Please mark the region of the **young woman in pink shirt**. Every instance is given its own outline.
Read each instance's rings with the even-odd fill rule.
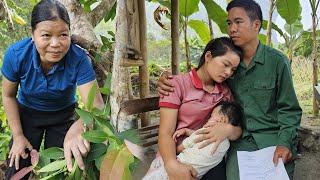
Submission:
[[[169,96],[161,97],[159,102],[160,110],[160,117],[159,138],[158,142],[160,154],[156,159],[152,166],[164,165],[170,179],[176,180],[181,179],[189,180],[190,179],[195,179],[197,173],[191,165],[184,164],[178,161],[176,157],[176,148],[182,141],[186,137],[181,137],[176,144],[172,137],[175,131],[184,128],[189,128],[195,130],[203,126],[207,121],[214,107],[221,101],[232,101],[233,98],[230,90],[224,82],[227,79],[232,76],[238,65],[242,55],[241,50],[236,47],[228,37],[222,37],[210,41],[206,46],[199,63],[198,68],[194,69],[188,73],[175,76],[170,80],[174,86],[174,92],[170,93]],[[203,147],[213,142],[219,143],[225,139],[235,140],[240,136],[242,132],[240,127],[236,127],[229,124],[222,123],[207,125],[204,136],[208,136],[210,139],[200,144]],[[225,179],[225,164],[223,162],[217,174],[218,179]],[[151,169],[156,167],[149,167]]]

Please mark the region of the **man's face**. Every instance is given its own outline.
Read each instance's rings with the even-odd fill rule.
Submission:
[[[228,25],[228,33],[230,37],[236,45],[243,48],[246,45],[253,41],[257,41],[260,25],[260,21],[258,20],[251,21],[249,17],[244,9],[240,7],[234,7],[228,11],[228,17],[227,21]]]

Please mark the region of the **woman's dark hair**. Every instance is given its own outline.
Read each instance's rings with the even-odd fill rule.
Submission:
[[[70,19],[67,11],[63,4],[56,0],[42,0],[33,8],[31,18],[31,25],[32,31],[33,33],[36,28],[36,25],[42,21],[55,20],[62,19],[68,26],[70,30]]]
[[[238,7],[243,8],[250,19],[252,23],[255,20],[259,20],[261,23],[260,28],[261,30],[263,17],[262,13],[261,8],[258,3],[253,0],[232,0],[227,6],[226,10],[228,11],[233,8],[236,7]]]
[[[213,39],[210,41],[209,41],[204,50],[203,53],[200,58],[200,63],[199,61],[198,70],[205,62],[205,56],[208,51],[211,52],[212,57],[222,56],[226,54],[229,50],[235,53],[241,58],[242,58],[242,51],[239,47],[235,46],[230,38],[226,37],[222,37],[214,39]]]
[[[238,103],[234,102],[224,101],[220,101],[215,107],[220,106],[220,110],[219,113],[221,113],[229,118],[229,124],[233,125],[234,126],[238,126],[242,127],[243,117],[243,112],[242,108]]]

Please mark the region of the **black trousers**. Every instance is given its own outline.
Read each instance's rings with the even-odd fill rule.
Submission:
[[[25,136],[33,147],[33,149],[39,150],[42,141],[44,138],[44,148],[57,147],[63,147],[64,138],[68,130],[74,121],[75,119],[75,105],[70,106],[62,110],[50,112],[46,111],[40,111],[33,109],[31,109],[21,105],[19,105],[19,112],[21,124],[24,136]],[[30,155],[27,159],[20,158],[19,167],[18,171],[15,168],[15,166],[9,167],[5,173],[5,179],[8,180],[17,172],[23,168],[31,165]],[[10,144],[10,150],[14,140],[12,138]],[[30,174],[28,174],[22,179],[28,179]],[[7,159],[7,164],[9,165],[11,159]]]
[[[221,162],[215,167],[209,170],[201,179],[202,180],[226,180],[226,163],[224,158]]]

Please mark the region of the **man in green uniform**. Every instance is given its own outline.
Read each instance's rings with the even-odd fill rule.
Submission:
[[[245,118],[242,137],[233,142],[227,159],[227,180],[235,180],[239,179],[239,171],[237,159],[237,150],[253,151],[270,146],[276,146],[273,160],[277,164],[278,158],[282,158],[289,176],[292,180],[294,172],[294,162],[291,157],[296,155],[297,128],[299,128],[302,112],[297,100],[292,81],[289,62],[287,58],[280,52],[259,42],[258,37],[262,22],[262,14],[260,6],[254,0],[234,0],[229,3],[227,7],[228,15],[227,24],[228,22],[228,33],[236,45],[238,45],[243,50],[244,56],[233,78],[228,81],[229,86],[232,90],[235,98],[242,106],[244,110]]]
[[[253,151],[271,146],[276,146],[273,160],[276,165],[281,157],[289,176],[293,180],[294,168],[294,161],[292,157],[296,156],[297,134],[297,130],[300,125],[302,111],[297,100],[292,81],[289,62],[286,56],[280,52],[259,42],[258,36],[262,23],[262,16],[261,7],[253,0],[233,0],[227,5],[228,17],[228,33],[236,45],[240,47],[243,51],[243,58],[237,70],[232,78],[227,81],[234,95],[236,101],[240,103],[244,110],[245,117],[243,127],[243,134],[238,140],[231,143],[231,147],[227,157],[227,166],[226,168],[227,180],[239,180],[239,171],[237,157],[237,151]],[[160,94],[165,95],[170,91],[170,84],[163,76],[158,82]],[[204,136],[203,140],[207,140],[206,143],[211,143],[208,137]]]

